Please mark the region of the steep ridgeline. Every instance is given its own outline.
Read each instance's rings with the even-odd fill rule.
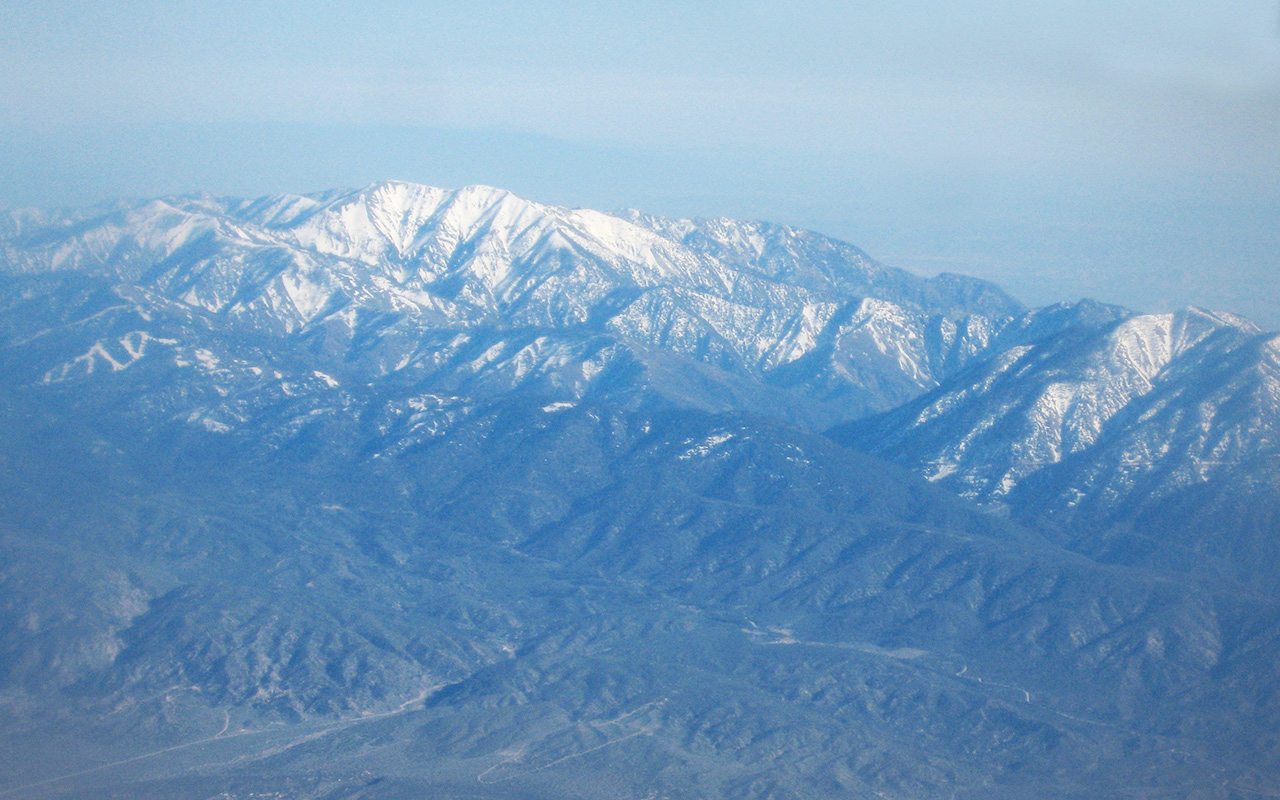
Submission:
[[[171,198],[71,213],[15,212],[0,221],[0,263],[15,299],[30,296],[29,282],[61,279],[83,287],[95,281],[116,298],[100,300],[102,338],[46,367],[48,380],[64,380],[97,369],[125,370],[142,357],[203,364],[181,351],[195,346],[215,354],[219,363],[250,363],[234,334],[306,350],[316,369],[336,380],[375,380],[490,396],[525,390],[568,401],[590,396],[712,409],[748,409],[816,427],[890,408],[932,387],[985,350],[992,336],[1021,310],[992,284],[951,275],[928,280],[876,264],[853,247],[807,232],[756,223],[659,219],[543,206],[485,186],[449,191],[402,183],[382,183],[360,190],[242,201],[205,197]],[[228,352],[201,343],[197,329],[218,329]],[[36,319],[10,342],[43,333]]]
[[[1230,797],[1280,794],[1280,675],[1277,509],[1277,341],[1240,319],[1193,310],[1154,317],[1087,301],[1026,312],[988,283],[947,275],[928,280],[877,265],[851,245],[782,226],[726,220],[677,220],[546,207],[482,186],[452,191],[388,182],[357,191],[243,201],[191,196],[71,212],[20,211],[0,217],[0,704],[0,798],[333,798],[479,800],[918,798]],[[1009,519],[969,501],[1013,508]]]
[[[991,358],[957,375],[930,393],[884,415],[842,426],[833,433],[838,439],[907,465],[934,481],[980,502],[1005,502],[1026,518],[1050,518],[1094,526],[1137,520],[1159,547],[1188,549],[1204,557],[1236,556],[1236,571],[1275,573],[1280,501],[1280,338],[1238,317],[1195,309],[1160,315],[1138,315],[1090,304],[1043,309],[1006,328]]]

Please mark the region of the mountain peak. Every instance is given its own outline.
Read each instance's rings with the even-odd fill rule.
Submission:
[[[559,337],[590,332],[647,360],[662,352],[743,378],[777,372],[784,382],[816,380],[825,399],[806,419],[842,419],[902,402],[974,358],[1020,306],[986,283],[958,277],[931,280],[877,264],[851,244],[786,226],[730,219],[668,220],[633,212],[619,215],[540,204],[488,185],[445,189],[401,181],[381,181],[362,188],[244,200],[174,198],[130,205],[120,214],[64,224],[55,213],[34,237],[4,239],[0,253],[10,268],[31,271],[73,270],[155,293],[187,308],[225,315],[257,331],[292,333],[324,327],[342,346],[385,349],[385,368],[422,362],[418,347],[426,332],[535,328]],[[766,404],[798,409],[808,389],[778,389]],[[580,368],[568,362],[546,367],[549,375]],[[78,375],[57,365],[53,374]],[[556,378],[576,387],[581,379]]]
[[[244,200],[177,198],[0,219],[0,636],[0,758],[0,794],[91,797],[257,796],[588,797],[592,783],[635,797],[1052,796],[1213,796],[1275,786],[1229,766],[1275,727],[1279,538],[1280,353],[1273,338],[1199,308],[1152,316],[1086,302],[1027,312],[989,283],[947,274],[928,279],[878,264],[850,244],[787,226],[727,219],[679,220],[540,205],[494,187],[437,188],[390,180],[358,189]],[[1089,563],[1073,528],[1056,541],[1015,524],[1178,498],[1156,529],[1104,530],[1107,565]],[[1133,570],[1117,560],[1167,550],[1171,529],[1197,569],[1220,552],[1261,590],[1241,601],[1166,573],[1174,559]],[[812,432],[892,408],[861,443],[923,475],[851,451]],[[945,489],[1005,503],[1016,521],[981,513]]]

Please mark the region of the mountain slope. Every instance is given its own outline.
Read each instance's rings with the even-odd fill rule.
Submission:
[[[1280,608],[1268,588],[1275,549],[1276,341],[1239,319],[1194,310],[1158,317],[1088,302],[1025,312],[991,285],[951,275],[927,279],[877,265],[851,245],[783,226],[728,220],[677,220],[546,207],[485,186],[452,191],[389,182],[360,190],[244,201],[201,196],[122,204],[81,212],[11,212],[0,225],[0,513],[0,797],[659,798],[1232,796],[1280,791],[1280,753],[1274,741]],[[861,454],[815,432],[850,420],[843,438],[880,455]]]
[[[1166,315],[1136,315],[1069,326],[1026,343],[1018,343],[962,373],[934,391],[887,414],[840,427],[832,434],[841,441],[884,455],[967,497],[1009,506],[1020,519],[1057,525],[1083,550],[1102,557],[1203,571],[1208,569],[1261,586],[1276,575],[1277,508],[1280,503],[1280,340],[1242,319],[1194,309]],[[1008,326],[1006,338],[1021,326]]]
[[[1004,498],[1031,475],[1064,474],[1058,488],[1079,493],[1062,499],[1063,505],[1074,506],[1087,494],[1090,504],[1115,504],[1131,494],[1138,475],[1153,481],[1141,491],[1149,495],[1165,493],[1275,446],[1274,426],[1280,421],[1280,385],[1275,380],[1276,345],[1274,337],[1237,318],[1190,309],[1175,314],[1134,316],[1093,326],[1075,325],[1032,342],[1011,346],[936,390],[877,419],[854,423],[836,435],[930,473],[929,477],[978,500]],[[1075,474],[1066,476],[1067,462],[1077,465]]]
[[[367,797],[642,797],[654,790],[717,797],[857,796],[878,791],[928,796],[1082,796],[1122,785],[1175,793],[1228,780],[1270,787],[1265,717],[1228,693],[1208,714],[1199,704],[1223,671],[1241,671],[1274,645],[1251,630],[1259,616],[1184,579],[1092,563],[1016,526],[980,513],[906,473],[813,436],[750,419],[675,412],[649,417],[599,407],[514,400],[467,409],[446,435],[401,450],[361,445],[370,430],[335,422],[272,444],[252,429],[218,433],[176,424],[157,436],[109,414],[86,414],[103,399],[80,397],[7,412],[30,437],[6,446],[10,500],[0,514],[5,556],[6,730],[23,744],[0,762],[7,790],[31,796],[187,797],[283,790],[302,798],[363,791]],[[76,466],[50,470],[51,453]]]
[[[159,200],[87,214],[11,213],[1,227],[0,267],[12,275],[79,274],[103,280],[116,291],[137,292],[227,319],[238,330],[312,340],[315,346],[373,376],[405,371],[408,381],[437,374],[439,353],[465,350],[477,339],[486,342],[481,356],[448,368],[522,373],[491,381],[509,391],[531,370],[566,388],[566,398],[579,397],[600,370],[580,344],[592,337],[655,376],[644,384],[665,398],[694,376],[712,388],[702,404],[712,409],[733,407],[714,396],[750,397],[735,384],[764,385],[759,410],[817,425],[896,405],[972,359],[1018,307],[990,284],[955,277],[930,282],[873,263],[824,237],[787,229],[788,248],[770,250],[768,271],[760,269],[761,258],[735,250],[711,254],[607,214],[543,206],[485,186],[449,191],[389,182],[354,192],[241,201],[202,197]],[[806,261],[815,250],[834,253],[820,272]],[[681,229],[725,224],[684,221]],[[700,399],[686,392],[677,397],[680,405]],[[417,346],[428,331],[433,344]]]

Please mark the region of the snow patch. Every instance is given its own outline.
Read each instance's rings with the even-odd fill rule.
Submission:
[[[202,368],[212,371],[219,367],[219,359],[208,349],[199,348],[192,351],[194,355]]]
[[[708,437],[700,443],[691,447],[684,453],[677,457],[680,460],[687,460],[708,455],[721,445],[733,439],[733,434],[727,433],[718,433]],[[691,441],[685,444],[691,444]]]
[[[207,417],[205,417],[200,420],[201,425],[208,431],[216,433],[227,433],[232,430],[230,426]]]
[[[114,344],[124,351],[127,357],[112,353],[104,341],[95,342],[87,352],[47,372],[43,377],[42,382],[47,384],[59,382],[77,377],[86,377],[93,374],[99,362],[106,364],[112,372],[118,372],[128,368],[145,356],[148,342],[154,342],[165,345],[175,345],[178,341],[171,339],[154,337],[142,331],[133,331],[119,338]]]
[[[932,462],[933,469],[931,473],[925,475],[926,479],[932,482],[941,480],[958,471],[958,465],[953,462]]]

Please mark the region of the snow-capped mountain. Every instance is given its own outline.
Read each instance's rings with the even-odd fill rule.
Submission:
[[[990,283],[949,275],[928,279],[878,265],[854,246],[785,226],[725,219],[683,220],[542,206],[499,190],[381,183],[362,190],[244,200],[199,196],[0,215],[0,650],[0,740],[0,795],[57,798],[441,797],[492,800],[716,798],[1225,796],[1280,793],[1278,604],[1269,588],[1280,575],[1280,344],[1248,321],[1202,310],[1152,316],[1089,301],[1026,311]]]
[[[544,206],[486,186],[449,191],[401,183],[382,183],[357,191],[239,201],[205,197],[173,198],[76,213],[15,212],[1,223],[0,268],[12,275],[77,275],[105,281],[131,306],[163,305],[176,313],[201,312],[243,332],[308,340],[340,363],[369,377],[401,374],[399,379],[488,383],[498,392],[524,386],[574,399],[592,390],[617,391],[609,376],[638,370],[657,393],[715,408],[742,403],[818,425],[888,408],[929,388],[983,352],[991,336],[1019,311],[1017,304],[988,283],[952,276],[928,280],[877,265],[856,249],[815,234],[756,222],[673,220]],[[89,369],[93,351],[109,369],[135,361],[124,336],[98,342],[50,371],[59,380]],[[131,335],[163,353],[168,338],[142,328]]]
[[[195,195],[64,212],[17,211],[0,219],[4,356],[12,380],[57,385],[110,375],[141,417],[175,419],[219,433],[245,425],[290,430],[318,417],[359,418],[393,439],[414,404],[412,430],[433,428],[425,409],[524,392],[558,403],[607,398],[613,404],[751,411],[817,429],[848,422],[837,438],[897,461],[973,500],[1004,501],[1033,485],[1037,510],[1123,507],[1135,497],[1152,498],[1213,478],[1273,451],[1277,425],[1273,342],[1247,320],[1198,310],[1152,316],[1087,301],[1026,312],[991,284],[948,274],[930,280],[877,264],[854,246],[786,226],[726,219],[677,221],[629,211],[614,215],[542,205],[487,186],[448,190],[389,181],[360,190],[242,200]],[[166,390],[131,394],[126,373]]]
[[[937,389],[889,413],[842,428],[836,436],[914,468],[930,479],[980,501],[1009,500],[1038,510],[1106,517],[1121,513],[1280,456],[1280,339],[1239,317],[1196,309],[1157,315],[1136,315],[1090,307],[1050,307],[1006,328],[1005,347],[989,359],[951,378]],[[1043,335],[1045,317],[1067,318],[1086,314],[1091,320]],[[1013,340],[1018,330],[1032,332],[1033,341]]]

